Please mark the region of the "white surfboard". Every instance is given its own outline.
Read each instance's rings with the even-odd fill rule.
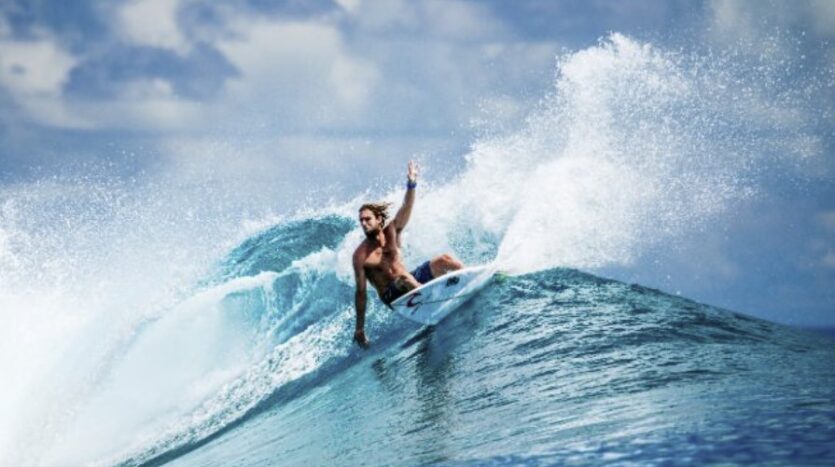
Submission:
[[[400,297],[391,303],[391,307],[400,315],[410,320],[427,325],[432,325],[436,324],[469,299],[485,286],[497,271],[491,264],[466,268],[443,275],[430,281]]]

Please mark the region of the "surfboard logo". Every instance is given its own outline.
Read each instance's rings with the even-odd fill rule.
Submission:
[[[458,284],[460,282],[460,278],[456,276],[455,277],[451,277],[446,280],[445,286],[448,287]]]
[[[418,307],[423,303],[414,301],[423,294],[420,292],[416,293],[410,297],[406,303],[406,307],[409,308],[414,308]],[[415,311],[417,310],[413,310],[413,312]]]

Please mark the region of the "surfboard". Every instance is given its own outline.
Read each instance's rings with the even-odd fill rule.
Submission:
[[[425,325],[435,325],[464,303],[487,285],[497,270],[489,265],[483,265],[466,268],[448,273],[430,281],[400,297],[391,303],[391,307],[400,315],[405,318]]]

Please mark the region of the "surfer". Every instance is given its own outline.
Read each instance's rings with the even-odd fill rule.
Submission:
[[[387,305],[409,291],[425,283],[450,271],[461,269],[464,265],[450,254],[443,254],[426,261],[409,273],[404,265],[400,253],[400,235],[408,222],[414,204],[418,173],[417,166],[411,160],[408,164],[407,181],[407,188],[403,203],[393,219],[387,223],[389,203],[365,203],[359,209],[359,222],[366,237],[353,253],[353,264],[356,282],[356,327],[354,339],[361,347],[367,348],[369,344],[364,332],[364,326],[367,296],[366,289],[366,281],[370,282],[377,291],[381,300]]]

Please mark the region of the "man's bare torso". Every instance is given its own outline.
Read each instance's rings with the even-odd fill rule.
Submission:
[[[399,277],[408,272],[403,264],[398,246],[398,235],[393,225],[389,224],[383,230],[382,234],[377,237],[377,242],[366,238],[358,247],[354,255],[359,255],[367,278],[375,288],[381,297],[387,287]]]

